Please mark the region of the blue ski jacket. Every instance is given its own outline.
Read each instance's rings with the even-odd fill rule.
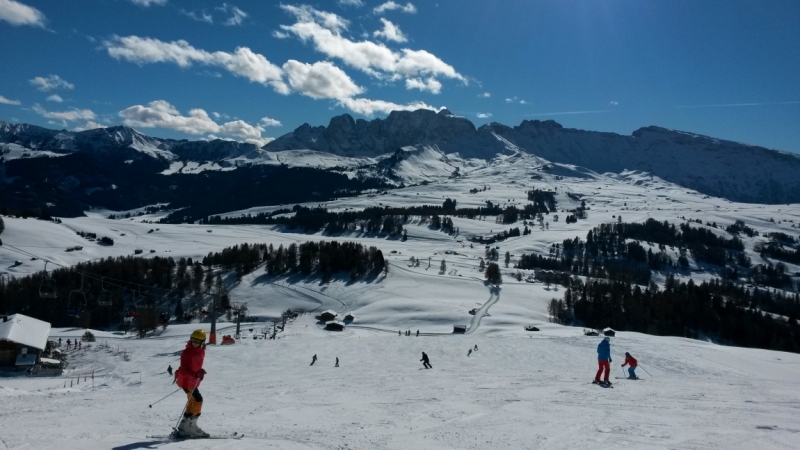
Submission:
[[[611,361],[610,350],[610,344],[607,340],[602,340],[598,346],[597,349],[598,356],[598,360],[603,361]]]

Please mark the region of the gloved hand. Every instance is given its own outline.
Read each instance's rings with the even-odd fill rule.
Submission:
[[[613,362],[613,360],[609,359],[609,362]]]
[[[622,364],[621,367],[624,367],[624,364]]]
[[[196,376],[197,379],[199,380],[203,380],[204,377],[207,372],[203,369],[201,367],[201,369],[197,371]]]

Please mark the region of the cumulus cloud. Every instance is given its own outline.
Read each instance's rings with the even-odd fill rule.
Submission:
[[[37,9],[18,2],[13,0],[0,0],[0,19],[9,23],[14,26],[21,25],[26,25],[43,27],[46,19],[44,15]]]
[[[288,33],[277,30],[276,30],[272,32],[272,36],[278,39],[286,39],[290,37],[290,34]]]
[[[230,16],[223,23],[223,25],[228,26],[233,26],[240,25],[248,16],[248,14],[239,8],[235,6],[224,3],[221,7],[217,7],[216,9]]]
[[[184,68],[189,67],[196,63],[222,68],[238,76],[244,77],[251,81],[270,86],[277,92],[281,94],[288,94],[290,90],[283,81],[281,68],[268,61],[263,55],[255,53],[247,47],[239,47],[232,53],[219,51],[211,52],[195,48],[183,40],[166,42],[156,39],[133,36],[122,37],[116,36],[110,40],[103,42],[109,54],[116,59],[123,59],[140,64],[153,63],[173,63]]]
[[[275,119],[267,117],[263,117],[259,122],[262,126],[266,127],[270,127],[272,126],[276,127],[283,126],[281,122]]]
[[[442,85],[439,81],[434,78],[430,78],[424,81],[416,78],[406,79],[406,88],[410,90],[411,89],[418,89],[422,91],[428,91],[434,94],[439,94],[441,90]]]
[[[133,3],[141,6],[148,7],[151,5],[157,5],[161,6],[166,4],[168,0],[129,0]]]
[[[312,64],[303,63],[293,60],[289,60],[284,64],[283,69],[286,73],[289,84],[294,90],[315,99],[345,99],[362,93],[363,89],[354,83],[346,73],[331,63],[326,61],[319,62]]]
[[[488,92],[484,92],[484,93],[479,96],[479,97],[486,98],[490,98],[491,96],[492,95]]]
[[[476,116],[477,118],[482,119],[487,119],[493,116],[492,115],[491,113],[490,113],[477,113]]]
[[[401,43],[407,41],[407,38],[399,28],[399,27],[394,24],[388,20],[383,18],[380,18],[384,26],[383,30],[378,30],[373,33],[374,36],[382,38],[388,41],[400,42]]]
[[[60,103],[63,102],[63,98],[56,94],[54,94],[47,97],[46,100],[49,101]]]
[[[519,99],[515,96],[513,97],[504,99],[506,103],[511,103],[528,104],[527,100]]]
[[[127,126],[145,128],[165,128],[194,135],[217,134],[228,136],[234,139],[259,145],[263,145],[271,139],[260,136],[264,129],[261,125],[251,125],[241,120],[235,120],[220,124],[211,119],[205,110],[197,108],[189,110],[189,114],[184,116],[172,105],[164,100],[156,100],[146,105],[134,105],[119,112],[119,116],[123,119],[123,123]]]
[[[357,113],[370,116],[376,113],[383,113],[387,114],[393,111],[413,111],[419,109],[426,109],[438,112],[446,107],[435,108],[422,102],[413,102],[405,105],[379,100],[375,100],[360,98],[340,99],[339,104]]]
[[[4,96],[0,95],[0,104],[15,105],[19,105],[22,103],[21,102],[17,100],[13,100],[5,98]]]
[[[344,6],[349,6],[360,7],[364,6],[364,2],[361,0],[338,0],[339,5]]]
[[[405,5],[398,4],[393,1],[388,1],[374,8],[373,11],[376,14],[382,14],[387,11],[391,11],[398,10],[405,13],[410,13],[412,14],[417,12],[416,7],[410,2]]]
[[[294,35],[305,42],[311,42],[316,50],[331,58],[338,58],[347,65],[379,79],[395,80],[405,78],[418,78],[422,76],[435,77],[439,76],[458,80],[466,84],[467,80],[451,66],[427,51],[404,49],[399,52],[394,52],[381,43],[366,41],[355,42],[343,36],[341,32],[347,29],[348,21],[334,14],[318,11],[308,6],[300,6],[280,5],[284,10],[292,14],[298,19],[294,25],[281,25],[281,29]]]
[[[56,75],[50,75],[47,77],[35,77],[28,82],[39,90],[45,92],[57,89],[65,89],[70,90],[74,88],[74,85]]]
[[[59,120],[66,122],[81,120],[95,120],[96,116],[94,112],[88,109],[72,109],[67,111],[59,112],[48,111],[37,103],[32,107],[33,111],[45,118]]]
[[[617,106],[619,103],[616,101],[611,101],[609,104],[609,106]]]

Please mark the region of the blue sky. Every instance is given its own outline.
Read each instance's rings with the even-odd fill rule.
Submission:
[[[681,0],[437,0],[413,1],[331,0],[303,3],[244,0],[0,0],[0,120],[76,130],[124,123],[152,136],[195,139],[222,138],[264,143],[303,124],[326,125],[332,116],[348,113],[357,118],[385,117],[391,109],[446,108],[480,126],[491,121],[513,126],[526,119],[553,119],[567,127],[628,134],[640,127],[654,125],[800,153],[800,5],[799,1]]]

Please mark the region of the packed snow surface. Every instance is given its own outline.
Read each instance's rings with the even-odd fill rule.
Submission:
[[[526,205],[526,192],[533,188],[555,190],[559,212],[545,216],[545,224],[528,225],[534,233],[498,242],[503,283],[498,289],[485,285],[478,264],[486,249],[467,240],[476,235],[487,237],[523,224],[503,225],[490,216],[478,220],[452,219],[460,234],[452,236],[433,229],[415,217],[406,225],[408,241],[360,233],[337,235],[291,233],[277,226],[154,225],[165,212],[109,221],[105,210],[59,223],[7,217],[0,250],[0,270],[7,276],[24,276],[44,269],[43,257],[64,267],[105,257],[131,255],[198,258],[242,242],[285,245],[313,240],[354,241],[381,249],[389,264],[389,273],[352,282],[344,275],[324,284],[318,277],[268,276],[262,267],[238,280],[225,277],[233,302],[246,302],[257,322],[242,324],[243,335],[234,346],[210,346],[206,358],[207,376],[200,389],[206,402],[199,425],[211,434],[245,433],[243,440],[164,442],[146,436],[166,434],[177,421],[186,399],[180,392],[148,408],[175,389],[165,368],[178,368],[179,355],[194,328],[210,329],[209,322],[173,325],[142,340],[118,332],[94,331],[98,342],[67,352],[70,366],[62,377],[0,376],[0,448],[131,449],[148,448],[423,449],[734,448],[800,448],[800,355],[723,346],[696,340],[621,332],[612,339],[611,389],[589,384],[597,370],[596,347],[601,338],[584,336],[581,329],[548,323],[547,302],[564,294],[542,284],[515,280],[513,264],[522,253],[547,253],[553,243],[585,235],[595,225],[615,221],[636,222],[652,218],[677,224],[701,218],[704,227],[723,236],[725,227],[740,218],[763,235],[742,240],[754,264],[766,263],[753,249],[769,231],[798,235],[799,205],[756,205],[711,198],[643,173],[597,174],[576,166],[554,165],[544,170],[540,161],[512,156],[487,166],[461,167],[458,178],[433,177],[436,171],[453,172],[453,161],[431,162],[417,175],[429,183],[324,203],[327,208],[339,211],[375,206],[441,205],[445,198],[457,199],[459,206]],[[356,317],[340,332],[326,332],[313,316],[327,309]],[[272,341],[259,338],[287,308],[306,310]],[[641,381],[619,379],[626,350],[639,360]],[[588,219],[566,225],[564,211],[579,206],[578,197],[590,207]],[[691,270],[677,275],[680,280],[704,281],[716,276],[691,260]],[[114,246],[104,246],[76,235],[79,230],[113,238]],[[51,338],[76,339],[85,329],[52,329]],[[294,205],[274,205],[226,214],[257,213]],[[234,325],[222,317],[218,334],[234,334]],[[425,371],[419,361],[424,350],[434,367]],[[465,335],[452,334],[454,324],[468,327]],[[503,266],[504,252],[511,254],[511,267]],[[411,156],[423,159],[434,154],[425,150]],[[654,281],[663,284],[665,274],[654,273]],[[526,325],[537,325],[539,332],[524,331]],[[792,275],[800,268],[787,264]],[[444,258],[446,273],[438,271]],[[519,271],[526,279],[533,271]]]

